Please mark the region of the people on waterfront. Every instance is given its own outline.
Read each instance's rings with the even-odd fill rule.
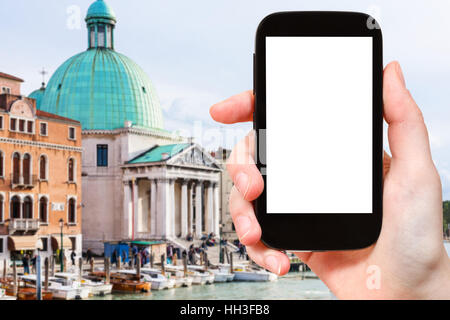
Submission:
[[[190,242],[194,239],[193,238],[192,233],[188,233],[187,237],[186,235],[186,240]]]
[[[75,250],[72,250],[70,257],[71,258],[72,266],[75,266],[75,262],[76,264],[75,260],[76,256]]]
[[[239,248],[238,246],[239,252],[239,259],[244,258],[245,258],[246,250],[245,246],[241,243],[239,243]]]
[[[138,265],[137,264],[137,256],[139,252],[137,246],[133,245],[132,248],[132,258],[134,262],[134,266]],[[130,261],[130,265],[131,267],[131,263]]]
[[[196,253],[195,249],[193,245],[191,245],[188,252],[188,260],[189,264],[194,265],[196,264]]]
[[[31,264],[32,270],[31,268],[32,273],[34,273],[35,275],[36,271],[36,265],[37,255],[35,254],[33,254],[33,257],[31,259]]]
[[[123,249],[121,254],[119,254],[119,259],[122,258],[122,261],[121,261],[124,265],[127,260],[127,254],[125,250],[124,251]],[[129,262],[129,266],[131,267],[132,260],[130,257]]]
[[[384,152],[383,161],[383,222],[380,235],[376,243],[362,250],[318,252],[297,252],[297,254],[339,299],[450,299],[450,262],[443,243],[442,230],[443,205],[442,200],[442,185],[431,155],[429,137],[422,113],[408,89],[399,62],[392,62],[387,65],[383,74],[383,115],[388,125],[388,137],[391,156]],[[264,191],[264,180],[253,160],[255,147],[256,133],[252,131],[233,150],[227,163],[229,173],[235,184],[230,193],[230,209],[240,241],[247,247],[251,259],[263,267],[279,275],[289,272],[290,261],[284,252],[269,248],[261,241],[261,229],[254,213],[252,203]],[[251,121],[254,110],[254,97],[252,91],[247,91],[215,105],[210,110],[212,117],[217,121],[224,123],[233,123]],[[246,164],[240,159],[251,159]],[[286,112],[285,117],[293,116]]]
[[[88,250],[86,252],[86,263],[90,263],[90,262],[93,258],[93,253],[91,249],[89,247]]]
[[[167,248],[166,252],[167,254],[167,264],[171,264],[172,263],[173,255],[173,247],[172,245],[168,245]]]
[[[30,273],[29,264],[29,256],[28,254],[24,254],[22,260],[22,262],[24,270],[24,274],[26,275]]]

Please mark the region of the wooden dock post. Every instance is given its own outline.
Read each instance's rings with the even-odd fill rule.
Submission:
[[[17,296],[18,291],[17,276],[17,269],[16,262],[14,259],[13,264],[13,296]]]
[[[4,260],[3,276],[3,279],[6,279],[7,273],[7,268],[8,268],[7,264],[7,260],[5,259]]]
[[[78,262],[79,266],[79,280],[80,284],[82,283],[83,267],[83,259],[84,258],[80,257]]]
[[[63,272],[66,272],[67,268],[67,259],[65,253],[64,255],[64,250],[63,252]]]
[[[140,254],[137,254],[136,261],[137,259],[136,264],[136,275],[139,281],[140,281],[141,277],[141,258]]]
[[[229,260],[230,262],[230,273],[234,273],[233,266],[233,252],[230,252]]]
[[[204,270],[207,271],[208,269],[208,255],[205,251],[203,255],[204,263]]]
[[[41,265],[41,259],[40,255],[37,255],[36,260],[36,300],[42,300],[42,283],[41,278],[42,274]]]
[[[52,254],[51,259],[51,266],[50,271],[52,272],[50,272],[52,277],[54,276],[55,272],[55,258]]]
[[[93,257],[90,261],[90,272],[93,273],[94,271],[94,261]]]
[[[204,251],[200,251],[200,266],[203,265],[204,259]]]
[[[230,263],[228,249],[227,247],[224,248],[225,252],[225,256],[226,256],[227,263]]]
[[[121,268],[121,259],[122,259],[121,255],[119,255],[116,261],[117,263],[117,269],[120,270]]]
[[[165,275],[165,254],[162,254],[161,257],[161,274],[164,275]]]
[[[44,275],[44,291],[48,292],[49,276],[49,260],[48,258],[49,257],[45,258],[44,267],[45,268]]]
[[[109,258],[105,258],[105,284],[109,284],[110,282],[110,262]]]
[[[150,256],[150,265],[152,269],[154,266],[154,253],[152,252]]]
[[[183,257],[184,273],[184,277],[188,276],[187,275],[188,268],[187,267],[187,255]]]

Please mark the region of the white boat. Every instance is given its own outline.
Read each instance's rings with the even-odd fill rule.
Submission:
[[[220,268],[216,269],[210,269],[211,272],[214,273],[214,281],[219,283],[226,282],[230,282],[234,280],[235,274],[228,271],[224,269]]]
[[[13,300],[17,300],[17,297],[10,296],[6,295],[6,290],[2,288],[0,288],[0,301]]]
[[[271,272],[269,272],[263,269],[253,269],[246,265],[236,265],[233,269],[233,273],[235,274],[234,279],[236,281],[258,281],[262,282],[269,281],[274,281],[278,279],[277,275]]]
[[[208,283],[212,283],[214,280],[213,277],[211,282],[211,276],[210,274],[206,274],[193,270],[188,269],[187,274],[189,278],[192,278],[192,284],[195,285],[203,285]],[[184,267],[182,266],[178,266],[168,265],[167,267],[166,265],[166,270],[170,272],[179,272],[184,274]]]
[[[193,282],[193,278],[188,276],[184,277],[184,272],[180,270],[173,270],[169,268],[170,269],[166,269],[166,274],[170,274],[170,279],[173,279],[175,282],[175,288],[179,287],[184,286],[182,287],[187,287],[191,286]],[[150,274],[155,273],[161,274],[161,270],[153,268],[147,267],[141,269],[141,273],[143,269],[145,272]]]
[[[53,299],[71,300],[80,299],[85,299],[89,297],[90,289],[81,287],[79,283],[71,281],[67,281],[67,279],[58,278],[54,277],[49,277],[49,283],[48,290],[53,293]],[[36,275],[27,275],[20,278],[25,284],[26,286],[36,288]],[[42,288],[44,285],[44,280],[42,277]]]
[[[92,296],[103,296],[109,294],[111,294],[113,285],[111,284],[105,284],[102,280],[101,282],[97,282],[82,278],[81,283],[81,287],[89,289],[89,294]],[[55,273],[55,277],[70,280],[74,282],[79,281],[79,276],[78,274],[70,273],[62,273],[58,272],[60,273]]]
[[[207,270],[205,270],[203,266],[201,266],[189,265],[188,268],[189,271],[192,271],[197,273],[201,275],[200,276],[205,278],[206,282],[206,284],[210,284],[214,283],[215,275],[211,271]]]
[[[173,288],[175,285],[175,280],[171,279],[169,279],[161,274],[155,272],[151,272],[149,268],[142,268],[141,271],[141,279],[146,282],[150,282],[151,284],[151,289],[154,290],[160,290]],[[118,270],[117,273],[133,275],[137,275],[135,270]]]

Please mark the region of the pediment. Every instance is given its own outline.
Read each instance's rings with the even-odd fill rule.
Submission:
[[[171,158],[168,162],[168,164],[177,165],[189,166],[202,167],[206,167],[214,169],[221,169],[220,164],[211,155],[198,145],[192,145],[192,146],[184,150],[175,156]]]

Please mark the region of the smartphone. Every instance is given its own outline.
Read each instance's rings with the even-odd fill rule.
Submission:
[[[254,93],[255,97],[254,128],[257,134],[256,151],[256,163],[263,176],[265,184],[263,193],[254,203],[256,215],[262,229],[262,241],[269,247],[281,250],[305,251],[347,250],[365,248],[377,241],[381,228],[382,218],[383,126],[382,103],[382,35],[378,23],[368,14],[349,12],[281,12],[272,14],[263,19],[257,30],[254,59]]]

